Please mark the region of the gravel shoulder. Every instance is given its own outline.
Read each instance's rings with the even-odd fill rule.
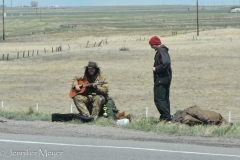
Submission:
[[[74,124],[57,122],[35,121],[21,121],[11,120],[0,117],[0,133],[20,134],[33,135],[53,136],[66,137],[88,137],[100,139],[125,140],[131,140],[142,141],[146,142],[149,141],[171,143],[180,143],[202,145],[208,146],[227,147],[231,147],[240,148],[240,139],[234,138],[207,137],[193,136],[182,136],[156,133],[152,132],[139,131],[127,129],[119,126],[115,126],[105,127],[93,125],[85,124]]]

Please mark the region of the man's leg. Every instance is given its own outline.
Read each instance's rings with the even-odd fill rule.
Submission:
[[[170,84],[167,84],[166,89],[166,101],[169,109],[169,113],[171,117],[170,108],[171,110],[170,103]],[[172,120],[172,117],[171,118]]]
[[[169,103],[167,99],[166,98],[168,87],[168,85],[156,84],[154,84],[154,101],[156,106],[158,110],[161,115],[160,116],[160,120],[165,120],[170,121],[171,119],[170,111],[170,107],[168,103]]]
[[[80,115],[87,116],[88,116],[89,118],[90,114],[86,106],[89,102],[88,97],[81,95],[76,95],[73,99],[74,102],[76,107],[80,114]]]
[[[103,96],[99,95],[98,95],[94,97],[93,102],[92,115],[91,115],[94,119],[95,120],[98,118],[99,114],[100,111],[102,106],[105,102],[105,98]]]

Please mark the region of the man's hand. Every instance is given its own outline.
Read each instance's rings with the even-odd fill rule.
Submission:
[[[155,73],[156,69],[154,66],[152,69]]]
[[[97,83],[94,83],[93,86],[93,88],[97,88]]]
[[[76,91],[80,91],[81,89],[79,85],[76,85],[75,88]]]

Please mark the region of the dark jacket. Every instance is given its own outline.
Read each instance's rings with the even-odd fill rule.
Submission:
[[[169,50],[165,45],[161,45],[156,51],[156,53],[154,59],[154,63],[153,67],[155,67],[156,71],[152,73],[154,73],[154,81],[156,84],[156,79],[158,83],[166,84],[171,82],[172,77],[171,60],[168,51]]]

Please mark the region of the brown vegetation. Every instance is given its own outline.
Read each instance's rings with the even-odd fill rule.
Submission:
[[[23,42],[16,42],[0,43],[0,53],[10,53],[15,54],[20,51],[37,49],[42,50],[45,48],[48,50],[61,44],[63,47],[63,51],[39,55],[27,58],[16,59],[11,61],[0,61],[1,66],[0,71],[1,80],[0,87],[0,101],[4,101],[4,110],[26,110],[30,107],[35,107],[37,102],[39,107],[39,112],[52,113],[69,113],[72,100],[68,96],[69,89],[73,76],[83,73],[83,68],[89,60],[97,61],[103,73],[108,77],[110,84],[110,96],[113,97],[119,110],[123,110],[129,113],[137,115],[144,115],[147,106],[150,116],[158,117],[159,115],[153,103],[153,84],[151,68],[153,64],[154,51],[148,46],[148,40],[152,35],[127,35],[125,36],[95,37],[63,38],[43,39],[37,36],[31,37]],[[173,77],[170,96],[172,113],[179,109],[184,109],[193,105],[197,105],[206,110],[212,110],[221,113],[224,118],[228,119],[228,112],[231,111],[232,115],[232,122],[240,122],[239,106],[240,102],[240,88],[239,84],[240,74],[240,52],[239,48],[240,40],[240,30],[228,28],[201,32],[197,40],[191,39],[195,33],[175,36],[161,37],[162,42],[169,48],[172,62],[173,73]],[[98,42],[103,39],[107,39],[108,43],[98,47],[84,48],[88,40],[93,43]],[[129,52],[122,52],[118,50],[123,46],[129,48]],[[138,41],[139,37],[144,37],[146,40]],[[71,44],[71,50],[67,45]],[[73,112],[78,112],[75,108]],[[81,48],[79,44],[83,44]]]

